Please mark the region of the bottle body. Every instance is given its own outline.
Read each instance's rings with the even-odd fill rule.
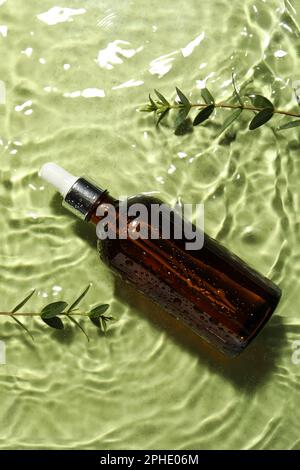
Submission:
[[[204,234],[204,243],[201,249],[185,249],[190,239],[183,230],[181,238],[176,236],[172,229],[168,238],[163,235],[163,219],[154,228],[152,218],[140,220],[138,225],[129,213],[129,209],[135,204],[141,205],[151,214],[153,205],[160,205],[161,201],[145,195],[137,196],[128,200],[126,213],[121,210],[123,203],[110,196],[108,192],[84,177],[76,177],[54,163],[48,162],[40,169],[40,176],[59,190],[63,197],[63,205],[84,221],[90,221],[97,225],[97,231],[105,219],[104,215],[112,206],[115,211],[115,217],[105,222],[114,237],[101,237],[99,245],[101,257],[105,263],[138,289],[191,328],[195,332],[226,354],[234,356],[242,352],[271,316],[280,299],[281,291],[275,284],[261,275],[210,237]],[[146,230],[146,236],[137,236],[141,227]],[[180,219],[179,225],[185,225],[184,221]],[[152,236],[152,228],[157,236]]]
[[[204,234],[204,246],[199,250],[185,250],[185,237],[165,239],[161,237],[154,239],[150,237],[133,239],[120,233],[120,230],[127,230],[131,222],[130,216],[120,225],[119,212],[119,202],[106,193],[101,199],[99,204],[105,213],[105,205],[114,203],[117,215],[115,230],[117,238],[98,241],[101,259],[123,278],[174,316],[185,323],[196,333],[227,355],[234,356],[242,352],[271,316],[279,301],[281,293],[279,288],[269,280],[262,276],[210,237]],[[144,205],[150,210],[152,204],[158,204],[162,202],[149,196],[140,195],[128,200],[128,207],[136,203]],[[95,208],[89,219],[96,224],[100,221]]]

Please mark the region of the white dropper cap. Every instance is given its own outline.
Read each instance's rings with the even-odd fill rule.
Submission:
[[[39,172],[39,176],[46,181],[51,184],[61,193],[64,198],[74,184],[79,178],[71,174],[57,164],[49,162],[42,166]]]

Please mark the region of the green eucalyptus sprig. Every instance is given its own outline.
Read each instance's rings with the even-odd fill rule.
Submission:
[[[11,318],[28,333],[32,340],[34,339],[32,334],[24,323],[20,321],[17,317],[21,316],[28,317],[38,317],[51,328],[60,330],[64,329],[65,325],[62,319],[63,317],[68,320],[81,330],[81,331],[89,342],[89,337],[85,330],[74,316],[86,317],[98,328],[105,333],[109,322],[115,320],[113,316],[105,314],[109,307],[109,304],[99,304],[87,312],[80,312],[78,308],[79,304],[87,294],[91,285],[89,284],[70,306],[66,301],[60,301],[52,302],[44,306],[40,313],[27,313],[19,312],[22,308],[28,302],[35,292],[33,289],[17,306],[13,308],[11,312],[0,312],[0,315],[7,316]]]
[[[238,119],[242,112],[248,111],[256,113],[249,123],[249,130],[254,130],[265,124],[276,114],[292,117],[297,119],[289,120],[276,128],[280,131],[300,126],[300,114],[275,108],[273,104],[269,99],[262,95],[257,93],[247,93],[241,94],[236,86],[234,73],[232,75],[233,95],[229,101],[236,100],[236,105],[229,102],[216,102],[210,91],[206,88],[201,89],[201,93],[204,103],[191,103],[187,97],[180,89],[176,87],[177,99],[174,103],[171,103],[158,91],[154,89],[157,99],[153,99],[149,94],[149,103],[144,107],[139,110],[143,112],[156,113],[158,126],[171,110],[177,110],[177,115],[175,121],[175,134],[181,134],[180,130],[187,121],[188,115],[193,108],[198,108],[199,111],[192,121],[193,126],[197,126],[208,120],[214,111],[219,108],[231,109],[232,113],[227,117],[221,126],[219,134],[220,134]]]

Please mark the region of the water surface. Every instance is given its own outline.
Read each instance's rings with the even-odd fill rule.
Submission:
[[[1,186],[0,283],[1,311],[10,310],[33,286],[38,291],[29,308],[37,312],[46,302],[72,298],[92,280],[93,287],[83,306],[87,308],[100,302],[108,302],[117,320],[105,337],[87,324],[90,342],[71,327],[62,334],[53,332],[36,320],[25,321],[35,336],[35,343],[9,319],[1,318],[0,339],[6,343],[6,365],[0,365],[0,449],[24,448],[113,449],[119,448],[228,449],[299,448],[299,389],[300,367],[293,352],[294,342],[300,340],[299,300],[300,276],[299,220],[300,194],[299,132],[295,129],[276,137],[269,126],[252,133],[247,132],[248,114],[233,129],[229,137],[220,143],[216,138],[217,124],[226,118],[226,111],[219,113],[210,126],[177,138],[167,126],[157,131],[152,118],[135,112],[155,87],[172,99],[177,85],[197,101],[204,82],[220,100],[231,95],[231,69],[235,69],[240,83],[253,77],[255,87],[283,108],[295,106],[291,83],[299,77],[299,1],[258,0],[236,1],[129,1],[63,0],[58,4],[50,0],[1,0],[0,5],[0,77],[6,88],[6,103],[0,105]],[[233,360],[220,357],[142,297],[118,281],[98,259],[93,228],[82,225],[60,207],[60,199],[38,179],[38,168],[47,161],[55,161],[78,175],[88,174],[117,196],[153,191],[166,201],[205,202],[207,232],[279,284],[283,291],[282,303],[264,331],[240,358]]]

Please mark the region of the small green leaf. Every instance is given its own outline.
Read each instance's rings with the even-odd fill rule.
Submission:
[[[253,93],[245,95],[248,96],[253,106],[259,108],[263,108],[274,109],[272,102],[265,97],[261,95]]]
[[[237,87],[235,81],[235,75],[232,71],[232,83],[234,91],[234,93],[240,105],[243,106],[243,102],[239,93],[237,89]]]
[[[88,292],[91,286],[91,284],[89,284],[76,300],[72,303],[70,307],[68,308],[67,313],[69,313],[75,309],[80,302],[81,302]]]
[[[61,301],[57,301],[59,302],[54,302],[47,305],[43,308],[41,312],[41,316],[43,320],[48,319],[50,319],[62,313],[68,305],[67,302]]]
[[[214,104],[211,104],[201,110],[195,118],[193,122],[193,126],[196,126],[200,124],[209,118],[212,113],[213,112],[215,107]]]
[[[209,105],[214,103],[214,99],[213,97],[207,88],[203,88],[201,91],[202,98],[204,99],[205,103]]]
[[[108,304],[102,304],[93,308],[89,313],[90,318],[93,317],[93,318],[98,317],[99,317],[105,313],[108,309],[111,306]]]
[[[11,317],[20,327],[24,329],[33,341],[34,341],[34,337],[33,336],[27,327],[19,320],[14,316],[12,314]]]
[[[67,314],[68,319],[80,329],[85,336],[88,342],[89,342],[89,337],[84,329],[76,319],[71,316]]]
[[[104,331],[103,326],[103,321],[105,321],[106,317],[103,317],[103,315],[107,310],[109,308],[109,304],[103,304],[95,307],[90,311],[89,316],[90,319],[93,324]],[[111,317],[107,317],[108,320],[113,318]]]
[[[139,108],[138,111],[141,112],[153,112],[154,110],[151,105],[147,105],[143,108]]]
[[[185,106],[189,108],[190,108],[190,104],[189,100],[180,89],[176,87],[176,91],[181,103]]]
[[[229,115],[225,120],[219,132],[219,135],[235,121],[240,115],[242,113],[242,109],[237,109]]]
[[[99,317],[94,317],[96,318],[89,316],[91,317],[89,317],[91,321],[96,327],[101,328],[100,319]]]
[[[156,111],[158,107],[157,106],[155,102],[153,100],[150,94],[149,95],[149,104],[148,104],[144,107],[139,109],[140,112],[151,112]]]
[[[161,103],[166,105],[169,106],[170,106],[170,104],[167,100],[158,90],[154,90],[157,96]]]
[[[114,320],[114,318],[110,316],[109,317],[103,316],[101,316],[97,318],[91,318],[92,323],[99,328],[105,333],[106,333],[107,329],[107,325],[108,321],[110,321]]]
[[[13,309],[11,313],[15,313],[21,309],[28,301],[31,298],[35,291],[35,288],[29,295],[24,298],[26,299],[24,299]]]
[[[106,333],[107,329],[107,322],[105,318],[101,317],[100,318],[100,322],[101,328],[104,333]]]
[[[274,109],[272,108],[265,108],[257,113],[253,119],[251,121],[249,125],[249,129],[252,130],[256,129],[263,125],[271,119],[274,113]]]
[[[157,121],[156,126],[160,126],[159,125],[164,118],[166,117],[170,110],[168,107],[167,109],[163,110],[159,113],[159,116]]]
[[[65,328],[64,327],[63,323],[59,317],[55,316],[54,317],[48,318],[41,317],[44,322],[45,323],[52,328],[61,330],[61,329]]]
[[[278,131],[284,130],[297,127],[300,126],[300,119],[298,119],[296,120],[290,121],[282,125],[277,128]]]
[[[190,109],[190,107],[184,107],[180,108],[176,117],[175,122],[175,127],[177,128],[187,117],[189,113]]]
[[[157,105],[156,104],[152,98],[150,94],[149,95],[149,101],[150,103],[153,108],[153,109],[157,109]]]

